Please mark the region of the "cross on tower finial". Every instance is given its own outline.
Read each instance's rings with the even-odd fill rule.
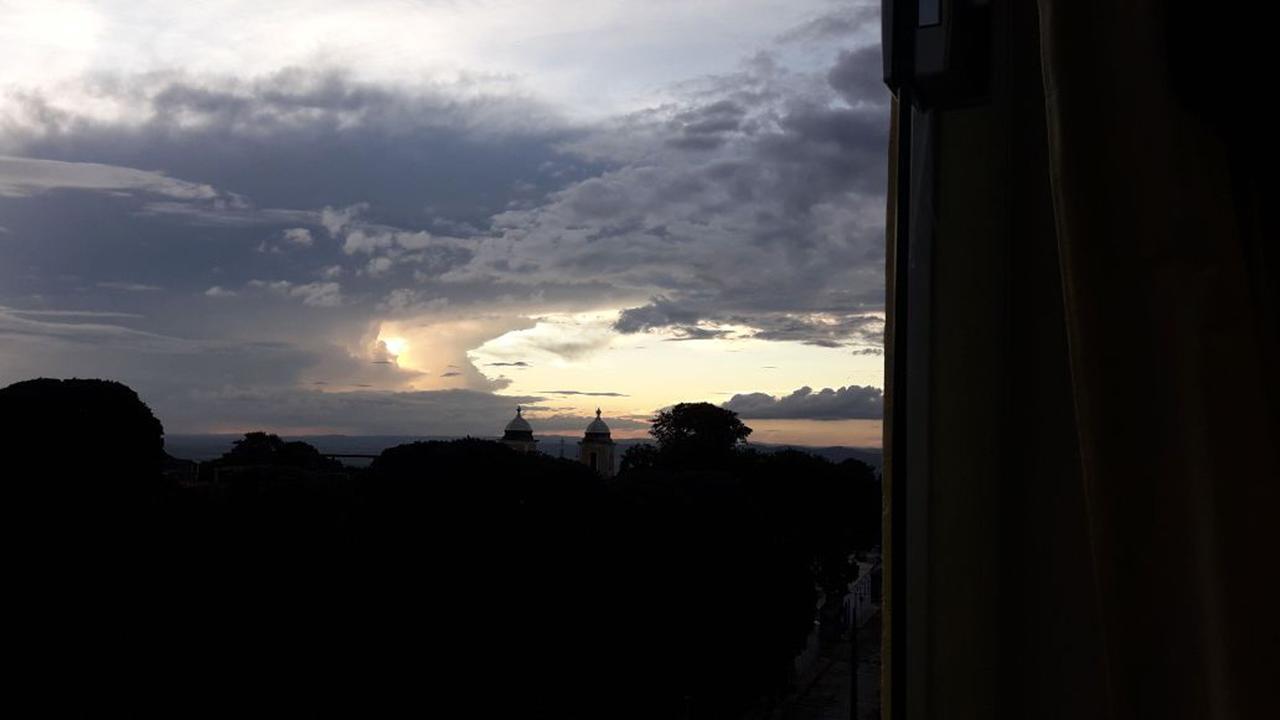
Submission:
[[[599,419],[601,415],[601,409],[598,407],[596,411],[596,415],[597,419]]]
[[[520,406],[517,406],[517,416],[521,416],[522,410]]]

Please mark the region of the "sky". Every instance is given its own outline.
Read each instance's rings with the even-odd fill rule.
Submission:
[[[172,433],[233,433],[259,429],[286,434],[495,435],[521,404],[536,433],[579,434],[599,406],[617,437],[642,437],[654,412],[678,402],[710,401],[738,412],[762,442],[878,446],[883,382],[884,224],[888,95],[881,82],[878,3],[807,0],[489,1],[225,2],[0,1],[0,240],[0,386],[32,377],[104,377],[132,386]]]

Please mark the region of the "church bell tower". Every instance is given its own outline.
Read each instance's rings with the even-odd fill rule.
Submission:
[[[588,425],[583,439],[579,444],[579,460],[603,477],[608,478],[614,476],[614,459],[615,445],[611,437],[611,432],[608,426],[601,418],[601,411],[598,407],[595,419]]]

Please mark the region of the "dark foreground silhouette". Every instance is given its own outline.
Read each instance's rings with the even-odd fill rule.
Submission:
[[[788,689],[793,659],[813,628],[820,593],[837,602],[852,574],[850,556],[878,541],[879,493],[871,468],[854,460],[833,464],[799,452],[758,454],[740,445],[750,429],[714,405],[682,405],[656,419],[658,444],[631,451],[618,477],[605,482],[583,465],[479,440],[413,443],[389,449],[363,471],[342,467],[306,445],[252,432],[221,459],[194,469],[165,459],[161,425],[128,387],[104,381],[42,379],[0,388],[0,417],[9,499],[5,513],[15,565],[8,614],[26,682],[47,690],[49,709],[82,705],[187,713],[194,710],[383,711],[402,709],[477,717],[509,712],[521,717],[736,717],[759,712]]]

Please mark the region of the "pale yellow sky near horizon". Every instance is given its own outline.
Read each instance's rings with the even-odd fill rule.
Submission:
[[[880,387],[883,382],[883,356],[853,354],[849,348],[752,339],[748,328],[716,326],[730,334],[720,338],[687,341],[665,332],[622,334],[612,329],[617,309],[578,313],[549,313],[531,318],[531,326],[500,333],[501,323],[449,322],[433,323],[385,322],[380,337],[401,368],[425,373],[413,381],[411,390],[430,390],[467,387],[475,382],[475,375],[445,361],[453,355],[441,351],[449,339],[476,346],[465,351],[466,361],[486,379],[510,381],[498,395],[543,397],[543,401],[530,405],[526,414],[536,429],[538,418],[554,415],[590,416],[598,406],[607,418],[623,418],[643,422],[659,409],[681,402],[725,403],[735,394],[762,392],[781,398],[806,385],[816,390],[854,385]],[[759,442],[874,447],[880,446],[880,419],[819,420],[743,418],[755,431],[751,439]],[[629,429],[615,422],[618,437],[645,437],[644,428]],[[480,342],[486,331],[497,336]]]

